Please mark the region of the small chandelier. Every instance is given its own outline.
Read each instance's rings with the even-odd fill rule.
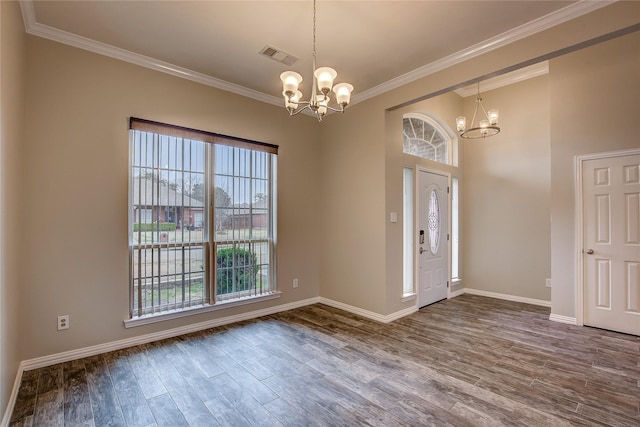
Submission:
[[[480,84],[478,81],[478,89],[475,109],[471,123],[471,127],[467,129],[466,126],[466,117],[460,116],[456,118],[456,124],[460,137],[467,139],[475,139],[493,136],[499,133],[501,129],[497,126],[499,113],[497,109],[491,109],[486,111],[482,105],[482,99],[480,95]],[[478,126],[474,126],[478,110],[479,106],[487,119],[480,120]]]
[[[328,110],[339,112],[344,112],[350,101],[351,92],[353,91],[353,86],[348,83],[340,83],[333,86],[333,82],[337,75],[336,71],[329,67],[324,67],[316,68],[316,0],[313,0],[313,74],[312,93],[309,101],[301,101],[303,94],[298,88],[303,79],[301,75],[293,71],[288,71],[284,72],[280,75],[283,85],[283,92],[285,104],[285,108],[289,111],[290,116],[294,116],[307,109],[309,109],[317,118],[321,122]],[[332,89],[336,96],[336,100],[338,107],[329,106],[330,98],[329,94]]]

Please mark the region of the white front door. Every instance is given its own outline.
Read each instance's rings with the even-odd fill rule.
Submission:
[[[418,306],[422,307],[446,298],[448,294],[448,257],[449,253],[448,244],[448,177],[443,175],[419,169],[418,184],[418,270]]]
[[[629,154],[627,155],[585,160],[582,165],[583,235],[584,299],[584,324],[631,334],[640,335],[640,155]]]

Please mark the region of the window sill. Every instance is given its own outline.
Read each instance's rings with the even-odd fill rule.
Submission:
[[[205,305],[179,310],[170,311],[157,314],[147,315],[130,319],[124,321],[125,328],[130,328],[169,320],[179,318],[196,315],[219,310],[243,305],[256,303],[273,299],[280,298],[282,293],[278,291],[265,295],[246,297],[219,302],[213,305]]]
[[[417,294],[415,293],[411,293],[407,294],[403,294],[402,299],[401,297],[401,302],[405,302],[410,301],[415,299]]]

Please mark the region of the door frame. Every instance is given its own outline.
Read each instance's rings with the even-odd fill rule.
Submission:
[[[447,205],[448,209],[447,216],[447,257],[447,270],[446,274],[447,286],[447,299],[451,299],[451,262],[452,250],[450,237],[451,235],[451,219],[452,215],[451,208],[451,189],[452,173],[442,170],[416,165],[415,169],[416,173],[414,179],[414,238],[417,243],[416,235],[418,237],[419,229],[419,220],[420,194],[419,181],[420,173],[424,172],[447,177]],[[415,305],[419,308],[420,301],[419,292],[419,279],[418,275],[419,271],[418,245],[416,244],[413,251],[414,265],[414,288],[416,292],[416,301]]]
[[[584,252],[583,248],[584,240],[584,221],[583,172],[584,164],[586,161],[628,156],[629,155],[640,155],[640,148],[635,148],[608,152],[580,155],[575,155],[575,202],[574,206],[575,212],[575,247],[574,247],[576,287],[575,296],[575,302],[576,324],[579,326],[584,326]]]

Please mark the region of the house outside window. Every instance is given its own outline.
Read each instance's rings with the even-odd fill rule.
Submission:
[[[277,146],[131,118],[130,123],[129,250],[130,254],[130,318],[135,319],[196,309],[211,308],[224,303],[270,295],[276,292],[275,275],[275,182]]]
[[[135,210],[135,217],[134,222],[139,224],[142,223],[144,224],[153,222],[153,217],[152,213],[153,211],[152,209],[140,208],[140,207]]]

